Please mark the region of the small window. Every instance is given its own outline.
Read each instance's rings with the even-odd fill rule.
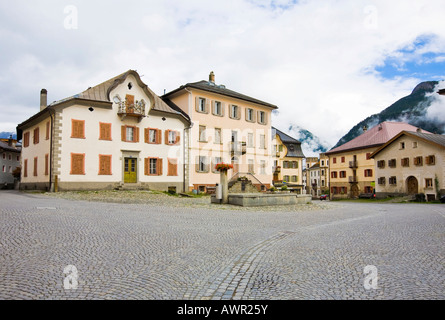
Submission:
[[[414,165],[417,166],[422,166],[423,164],[423,157],[421,156],[417,156],[419,157],[415,157],[414,160]]]
[[[385,162],[384,160],[380,160],[378,161],[377,162],[377,167],[380,168],[385,168]]]
[[[231,105],[230,108],[230,118],[234,119],[238,119],[240,118],[239,115],[239,107],[236,105]]]
[[[247,108],[246,111],[246,121],[253,122],[255,121],[255,111],[253,109],[249,108]]]
[[[426,157],[425,158],[425,163],[428,165],[435,165],[435,157],[434,155],[430,155]]]
[[[36,144],[40,143],[39,142],[39,127],[35,128],[34,130],[33,143]]]
[[[218,116],[222,116],[222,103],[219,101],[214,101],[213,106],[213,114]]]
[[[401,159],[401,166],[404,167],[409,167],[409,158],[405,158]]]
[[[254,147],[254,137],[253,133],[248,133],[248,138],[247,136],[248,140],[247,143],[247,147],[252,148]]]
[[[425,188],[433,188],[433,180],[434,179],[429,178],[425,179]]]
[[[333,164],[336,164],[337,163],[337,159],[335,156],[333,159]]]
[[[366,169],[364,172],[364,176],[367,177],[371,177],[373,176],[373,172],[372,169]]]
[[[400,150],[401,150],[405,149],[405,142],[400,142],[399,147],[400,145]]]
[[[389,184],[392,185],[396,185],[397,183],[397,178],[394,176],[393,176],[389,178]]]
[[[345,157],[341,157],[341,162],[344,163],[345,161]]]
[[[346,171],[340,171],[340,178],[346,178]]]
[[[198,112],[205,113],[207,112],[206,107],[206,99],[204,98],[198,97],[197,100],[197,105],[196,109]]]
[[[215,128],[215,132],[214,141],[215,144],[221,144],[222,142],[221,128]]]
[[[265,174],[266,172],[266,162],[265,160],[261,160],[260,163],[260,174]]]
[[[418,146],[418,142],[413,142],[412,145],[413,148],[417,148]]]
[[[202,142],[207,142],[206,137],[206,126],[201,126],[200,124],[199,129],[199,141]]]
[[[396,166],[396,159],[390,159],[392,160],[388,160],[388,166],[391,168],[395,168]]]
[[[266,149],[265,139],[265,135],[260,135],[260,149]]]
[[[386,178],[385,177],[382,177],[378,178],[378,184],[381,185],[385,185],[386,183]]]
[[[249,159],[248,162],[248,172],[252,174],[254,174],[254,161],[253,159]]]
[[[265,124],[267,123],[266,114],[264,111],[259,111],[258,122],[261,124]]]
[[[133,85],[130,81],[128,84],[128,88],[130,91],[133,87]]]

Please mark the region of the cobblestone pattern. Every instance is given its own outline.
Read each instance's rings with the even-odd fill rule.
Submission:
[[[312,206],[299,206],[258,211],[216,207],[205,203],[195,203],[196,199],[182,199],[153,195],[134,205],[118,199],[113,203],[62,199],[52,196],[5,191],[0,193],[0,299],[251,299],[445,299],[445,206],[428,204],[373,204],[317,202]],[[65,290],[63,268],[73,264],[78,270],[78,289]],[[378,270],[378,289],[364,289],[364,268],[368,265],[375,265]],[[132,202],[136,196],[130,193],[128,202]]]

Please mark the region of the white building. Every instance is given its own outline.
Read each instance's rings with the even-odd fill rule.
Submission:
[[[162,190],[173,189],[181,193],[184,189],[184,165],[189,161],[185,158],[184,147],[190,122],[188,116],[173,104],[168,105],[144,84],[136,71],[130,70],[126,72],[74,96],[55,102],[47,106],[47,93],[44,88],[41,92],[40,112],[17,126],[18,139],[23,139],[21,189],[70,190],[93,189],[109,189],[119,187],[148,188]]]

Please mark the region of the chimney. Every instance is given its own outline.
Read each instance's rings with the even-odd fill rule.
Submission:
[[[12,147],[13,145],[13,138],[11,134],[8,140],[8,146]]]
[[[363,125],[363,132],[366,132],[368,128],[367,128],[366,124],[364,127]]]
[[[41,111],[47,107],[47,91],[46,89],[42,89],[40,95],[40,111]]]
[[[215,83],[215,75],[213,71],[212,70],[209,76],[209,82]]]
[[[416,131],[417,133],[421,133],[422,132],[421,128],[417,128]]]

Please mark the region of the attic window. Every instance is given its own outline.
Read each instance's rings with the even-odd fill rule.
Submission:
[[[131,90],[133,86],[131,82],[129,82],[128,85],[128,89]]]

